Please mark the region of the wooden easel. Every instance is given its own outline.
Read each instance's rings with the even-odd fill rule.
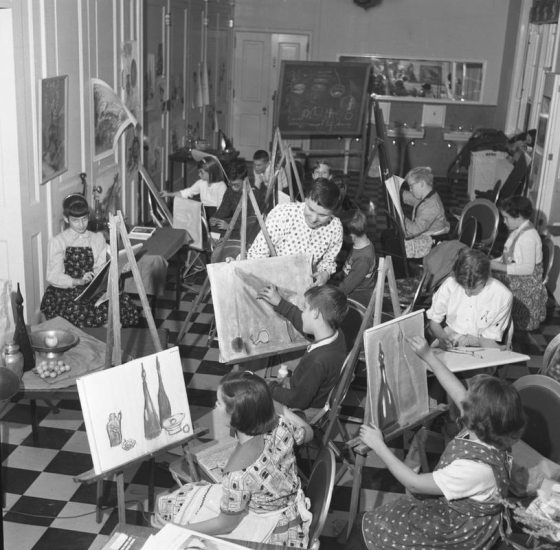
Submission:
[[[280,178],[278,178],[279,171],[284,169],[287,179],[290,199],[293,203],[295,199],[292,174],[294,174],[298,190],[301,198],[304,199],[304,192],[291,147],[283,141],[280,131],[277,127],[274,133],[270,162],[272,167],[267,184],[267,191],[265,199],[265,205],[269,205],[273,191],[277,186],[277,192],[282,191]]]
[[[96,519],[100,524],[102,512],[101,504],[103,491],[103,480],[115,476],[117,487],[117,502],[119,522],[126,524],[124,484],[124,469],[140,461],[150,460],[150,468],[148,498],[148,506],[152,510],[154,501],[154,456],[174,447],[187,444],[191,440],[201,435],[208,430],[198,430],[192,434],[149,455],[135,459],[117,468],[97,475],[93,469],[75,477],[76,481],[86,483],[97,482],[97,502]],[[118,258],[117,241],[120,234],[141,302],[153,343],[157,352],[163,351],[151,310],[149,306],[146,294],[121,212],[119,210],[116,216],[110,215],[109,221],[111,258]],[[121,354],[121,329],[119,295],[119,284],[118,261],[112,261],[109,268],[108,288],[109,308],[105,362],[105,368],[120,365],[122,361]],[[188,465],[195,472],[195,467],[192,463]]]
[[[241,239],[240,260],[246,259],[247,251],[247,222],[248,200],[250,200],[261,230],[268,246],[271,256],[276,256],[276,252],[269,234],[252,188],[249,182],[245,181],[242,188],[242,196],[222,240],[223,245],[228,242],[239,217],[241,214],[240,241]],[[201,288],[188,314],[184,321],[177,338],[177,345],[181,342],[187,331],[190,322],[202,302],[206,299],[210,289],[210,283],[207,273]]]

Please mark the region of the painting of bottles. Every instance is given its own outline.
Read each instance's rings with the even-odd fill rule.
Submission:
[[[100,474],[155,452],[168,445],[181,444],[182,440],[192,435],[193,429],[179,351],[176,347],[161,352],[134,360],[122,365],[96,372],[78,379],[77,384],[95,473]]]
[[[370,418],[365,419],[366,423],[372,423],[377,426],[386,434],[418,420],[428,412],[428,396],[426,367],[424,362],[417,356],[406,340],[414,336],[424,336],[424,324],[423,311],[418,311],[370,328],[364,332],[364,346],[366,358]]]

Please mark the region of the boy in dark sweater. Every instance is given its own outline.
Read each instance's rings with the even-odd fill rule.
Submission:
[[[340,371],[347,354],[344,334],[338,328],[346,315],[348,308],[346,296],[338,289],[328,285],[317,287],[312,287],[305,292],[305,303],[303,311],[283,299],[273,285],[268,285],[258,292],[258,298],[266,301],[271,304],[276,312],[287,318],[300,333],[312,335],[313,341],[294,370],[292,376],[281,381],[272,381],[270,386],[274,400],[294,409],[321,408],[325,403],[329,393],[339,378]]]

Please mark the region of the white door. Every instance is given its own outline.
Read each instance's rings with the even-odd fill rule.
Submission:
[[[240,151],[240,155],[249,160],[257,149],[268,149],[272,134],[274,98],[278,82],[281,62],[283,59],[292,60],[305,60],[307,56],[309,37],[305,35],[292,35],[272,33],[236,32],[234,79],[233,118],[232,129],[235,148]]]

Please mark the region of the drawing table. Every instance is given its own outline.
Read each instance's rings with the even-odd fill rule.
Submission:
[[[457,353],[434,349],[436,357],[442,361],[449,370],[456,373],[506,365],[529,361],[530,356],[507,350],[501,350],[497,348],[473,348],[472,354],[466,353]]]
[[[154,310],[157,296],[162,294],[166,283],[167,261],[178,253],[183,246],[190,243],[192,239],[184,229],[177,229],[170,227],[157,228],[153,235],[145,241],[131,240],[131,244],[144,243],[139,252],[138,266],[146,293],[152,295],[152,310]],[[181,292],[180,275],[181,262],[177,262],[176,279],[176,309],[179,305]],[[133,277],[125,277],[124,292],[138,293]]]

